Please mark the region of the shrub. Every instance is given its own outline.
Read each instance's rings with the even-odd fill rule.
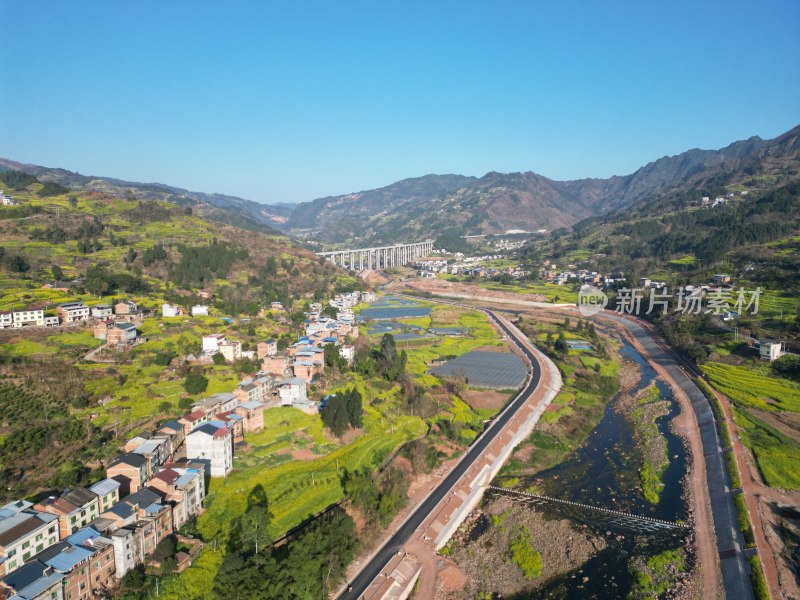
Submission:
[[[526,578],[531,579],[535,579],[541,576],[543,566],[541,554],[533,549],[528,540],[530,535],[527,527],[523,527],[521,531],[512,539],[510,548],[513,562],[519,566]]]

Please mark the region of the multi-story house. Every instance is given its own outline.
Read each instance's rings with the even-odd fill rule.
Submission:
[[[120,482],[120,495],[124,497],[141,489],[146,483],[151,474],[149,470],[149,461],[144,457],[134,453],[126,453],[117,457],[109,466],[106,470],[108,477]]]
[[[274,356],[278,351],[277,342],[274,338],[270,338],[257,344],[257,356],[260,360],[268,356]]]
[[[0,328],[4,328],[3,329],[12,327],[14,323],[14,320],[12,312],[0,312]]]
[[[182,425],[184,430],[184,440],[194,428],[208,421],[208,416],[204,409],[197,409],[177,420]]]
[[[238,405],[238,400],[233,393],[217,393],[202,399],[192,406],[193,410],[201,410],[209,416],[216,414],[220,412],[230,411]]]
[[[172,420],[163,424],[156,432],[156,436],[168,437],[171,442],[170,460],[175,454],[183,443],[185,438],[184,426],[178,420]]]
[[[138,446],[133,452],[142,456],[148,460],[149,464],[148,468],[150,473],[155,473],[160,465],[163,465],[170,458],[170,440],[166,437],[153,437]]]
[[[56,312],[62,323],[70,323],[83,321],[89,318],[91,309],[82,302],[77,301],[73,302],[63,303],[56,308]]]
[[[170,303],[163,303],[161,309],[163,317],[167,318],[181,316],[182,312],[181,308]]]
[[[15,600],[64,600],[63,586],[64,574],[37,560],[33,560],[14,572],[0,580],[0,587],[8,591],[4,596],[9,596]]]
[[[243,442],[243,417],[231,411],[225,411],[227,412],[218,413],[210,423],[220,426],[221,425],[226,427],[231,430],[233,438],[233,443],[236,444]]]
[[[141,490],[138,498],[133,500],[136,504],[133,508],[136,515],[136,520],[113,531],[110,535],[114,548],[115,566],[115,574],[117,578],[121,578],[131,569],[145,561],[146,556],[152,554],[159,542],[173,531],[171,511],[170,507],[160,503],[159,495],[149,490]],[[142,492],[147,492],[147,500],[156,499],[148,504]],[[120,504],[127,504],[129,499],[125,498]]]
[[[114,313],[112,305],[104,304],[98,304],[91,307],[91,317],[98,319],[108,319],[112,317]]]
[[[87,565],[86,574],[92,594],[89,598],[94,598],[108,592],[115,583],[114,579],[115,569],[114,552],[112,540],[90,526],[82,529],[65,540],[73,547],[89,549],[92,553],[91,557]],[[69,594],[65,587],[65,600],[69,600]],[[71,600],[76,600],[76,596]]]
[[[67,491],[60,497],[52,496],[35,504],[34,509],[56,515],[59,522],[59,534],[62,539],[75,532],[100,516],[98,497],[93,492],[81,488]]]
[[[113,346],[130,344],[136,341],[138,334],[136,327],[133,323],[121,322],[116,322],[108,326],[105,339],[109,345]]]
[[[264,426],[264,420],[263,418],[265,406],[263,403],[256,401],[242,403],[234,409],[234,412],[244,418],[242,424],[244,433],[256,433],[262,431]]]
[[[150,489],[162,495],[162,503],[171,505],[172,509],[173,528],[178,529],[194,515],[199,514],[202,510],[202,503],[205,496],[205,489],[203,473],[199,469],[185,468],[174,466],[162,470],[152,478],[148,485]]]
[[[226,340],[219,344],[218,350],[220,354],[222,354],[226,361],[233,362],[241,358],[242,358],[242,345],[240,341],[234,340]]]
[[[59,541],[59,525],[57,516],[32,509],[32,503],[21,500],[7,504],[0,509],[0,575],[8,574],[18,569],[34,555]]]
[[[120,496],[120,482],[109,478],[96,483],[88,489],[98,496],[99,511],[101,513],[106,511],[119,502]]]
[[[41,308],[34,310],[13,311],[13,327],[17,328],[29,326],[44,326],[44,312]]]
[[[118,302],[118,303],[114,305],[114,311],[115,315],[129,315],[138,313],[138,305],[136,302],[128,300]]]
[[[187,459],[203,462],[208,465],[208,471],[211,477],[225,477],[231,472],[233,464],[233,435],[230,429],[226,427],[217,427],[210,423],[206,423],[194,429],[186,438]]]

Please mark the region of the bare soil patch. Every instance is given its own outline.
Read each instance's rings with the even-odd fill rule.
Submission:
[[[509,401],[509,395],[493,390],[469,390],[463,394],[463,400],[474,409],[488,409],[499,410]]]

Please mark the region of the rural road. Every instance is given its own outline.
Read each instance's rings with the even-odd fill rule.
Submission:
[[[532,375],[523,389],[492,422],[481,437],[466,451],[464,457],[396,531],[365,564],[356,576],[339,596],[341,600],[359,599],[374,580],[383,575],[382,571],[392,557],[398,553],[414,532],[429,516],[476,460],[534,393],[541,379],[541,367],[535,355],[525,344],[526,340],[520,339],[491,311],[487,310],[487,314],[529,360],[532,366]]]

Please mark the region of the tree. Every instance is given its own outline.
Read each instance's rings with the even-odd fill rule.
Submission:
[[[558,337],[555,343],[554,348],[555,352],[562,355],[566,355],[569,351],[569,347],[564,336],[563,332],[561,332]]]
[[[53,278],[57,281],[63,280],[64,276],[64,275],[63,271],[59,265],[53,265],[51,269],[52,274]]]
[[[208,385],[208,379],[200,372],[192,370],[187,375],[183,384],[186,391],[191,394],[199,394],[205,391]]]
[[[241,549],[246,553],[252,551],[255,555],[266,549],[272,540],[269,534],[269,527],[273,516],[269,510],[268,498],[262,484],[257,484],[251,491],[248,497],[248,507],[239,524],[239,540]]]
[[[212,360],[215,365],[220,365],[225,364],[226,360],[223,354],[219,352],[217,352],[212,356]]]
[[[349,390],[346,397],[346,409],[350,425],[355,428],[359,428],[363,425],[362,418],[363,414],[362,399],[360,392],[355,387],[354,389]]]

